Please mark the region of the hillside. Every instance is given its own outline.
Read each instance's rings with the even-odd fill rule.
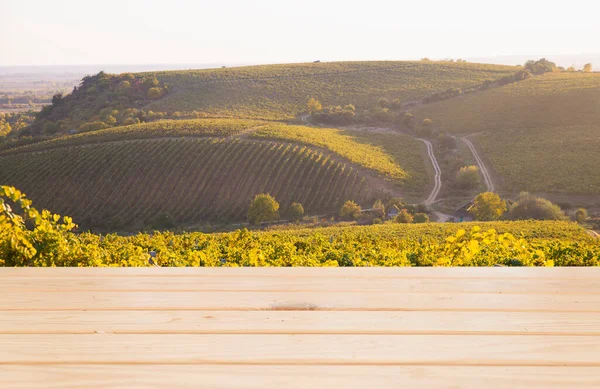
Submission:
[[[372,105],[381,97],[408,101],[450,88],[465,88],[514,73],[515,67],[443,62],[340,62],[281,65],[268,65],[230,68],[112,75],[103,73],[86,77],[69,95],[53,97],[53,104],[42,111],[28,132],[33,135],[51,135],[57,133],[80,132],[169,118],[217,116],[272,119],[290,119],[306,108],[308,97],[318,98],[326,105],[347,104],[351,102],[356,105]]]
[[[498,88],[418,107],[413,112],[419,119],[431,117],[436,127],[457,135],[478,134],[473,139],[502,180],[501,190],[516,193],[524,191],[593,195],[600,194],[600,182],[597,171],[600,164],[600,110],[600,73],[547,73],[521,82]]]
[[[112,128],[59,138],[0,152],[0,183],[19,187],[43,207],[74,216],[84,227],[100,227],[149,226],[158,217],[167,217],[176,223],[222,222],[243,221],[251,199],[257,193],[271,193],[285,208],[295,201],[301,202],[308,214],[338,211],[344,201],[351,199],[369,206],[379,190],[386,189],[422,197],[428,183],[418,141],[408,136],[396,135],[396,154],[389,153],[383,148],[336,129],[314,128],[240,119],[196,119],[148,123]]]
[[[304,204],[306,211],[312,213],[338,209],[344,201],[351,199],[361,202],[369,195],[365,183],[353,169],[307,147],[279,143],[207,138],[203,139],[168,139],[124,141],[54,149],[42,152],[18,154],[1,158],[0,181],[24,189],[42,207],[51,208],[59,213],[71,215],[85,227],[99,227],[120,228],[131,225],[139,227],[150,225],[158,218],[169,219],[177,223],[228,221],[244,220],[248,205],[255,194],[270,193],[279,201],[284,209],[296,200]]]
[[[488,80],[493,80],[514,73],[515,68],[507,66],[441,62],[340,62],[336,63],[323,63],[257,66],[236,68],[154,73],[149,74],[170,86],[170,94],[149,104],[148,109],[167,112],[196,110],[215,115],[285,119],[292,118],[305,108],[309,97],[317,98],[325,105],[341,105],[351,103],[358,106],[371,105],[382,97],[407,101],[421,98],[431,93],[452,88],[466,88]]]

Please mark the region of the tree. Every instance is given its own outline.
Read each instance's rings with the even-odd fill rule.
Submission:
[[[428,215],[424,213],[416,213],[414,217],[414,223],[426,223],[430,220]]]
[[[152,100],[160,98],[163,94],[163,90],[160,88],[156,87],[152,87],[150,88],[149,89],[147,95],[149,99],[153,99]]]
[[[408,128],[412,130],[415,126],[415,121],[414,117],[411,113],[407,112],[405,112],[402,117],[402,123]]]
[[[388,108],[390,107],[390,103],[389,103],[388,99],[384,98],[380,98],[378,101],[378,104],[381,109]]]
[[[376,200],[372,207],[373,211],[373,214],[378,218],[384,218],[385,216],[385,207],[382,201],[378,199],[379,200]]]
[[[278,220],[279,216],[279,204],[270,194],[257,194],[251,202],[248,212],[247,218],[250,223],[256,225],[268,221]]]
[[[294,221],[298,221],[301,220],[304,214],[304,210],[303,205],[297,202],[293,202],[290,206],[288,210],[289,217]]]
[[[522,192],[519,196],[518,200],[512,205],[507,215],[508,220],[527,220],[531,219],[538,220],[562,220],[566,219],[566,216],[560,207],[543,198],[537,197],[526,192]]]
[[[474,189],[478,187],[480,183],[480,179],[479,168],[476,166],[473,165],[461,167],[459,171],[456,176],[456,183],[460,188],[467,189]]]
[[[484,221],[497,220],[507,211],[507,203],[499,197],[496,193],[490,192],[485,192],[478,195],[474,200],[474,204],[468,211],[478,220]]]
[[[361,207],[353,201],[349,200],[344,203],[345,204],[341,207],[340,214],[341,218],[345,219],[346,220],[355,220],[360,216],[361,212]]]
[[[586,63],[588,64],[585,64],[583,68],[583,72],[592,72],[593,68],[591,63]]]
[[[538,75],[543,74],[549,72],[556,72],[557,68],[556,64],[544,58],[540,59],[541,60],[535,61],[531,60],[526,62],[525,69],[530,71],[532,73]]]
[[[320,102],[317,100],[311,97],[308,101],[307,105],[308,111],[311,115],[321,111],[322,110],[322,106]]]
[[[569,72],[575,72],[575,70],[574,66],[571,66],[567,68],[566,71]]]
[[[398,214],[394,220],[398,223],[403,223],[408,224],[413,223],[414,219],[413,215],[409,213],[407,209],[402,209]]]
[[[583,223],[588,219],[588,215],[587,210],[583,208],[580,208],[576,211],[575,216],[575,220],[579,223]]]

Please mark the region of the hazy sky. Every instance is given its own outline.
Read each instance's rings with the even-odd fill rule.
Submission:
[[[506,55],[598,53],[600,29],[598,0],[559,1],[515,0],[490,1],[482,0],[372,0],[366,1],[336,0],[99,0],[0,0],[0,65],[121,64],[178,63],[252,63],[354,60],[482,57]]]

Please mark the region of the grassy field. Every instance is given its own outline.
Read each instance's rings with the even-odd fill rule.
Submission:
[[[466,88],[488,80],[493,80],[514,73],[516,68],[507,66],[441,62],[340,62],[336,63],[322,63],[256,66],[232,68],[150,73],[169,86],[170,94],[148,105],[147,109],[167,112],[196,110],[216,115],[278,119],[292,118],[305,108],[309,97],[318,98],[324,105],[353,104],[360,106],[371,106],[381,97],[392,99],[399,98],[406,101],[422,98],[427,95],[450,88]]]
[[[56,148],[45,151],[8,155],[0,158],[0,182],[23,189],[39,206],[75,217],[83,226],[118,228],[129,226],[142,227],[151,223],[157,217],[166,215],[176,223],[196,223],[209,221],[226,222],[244,220],[250,200],[258,193],[270,193],[279,201],[284,209],[295,201],[301,202],[308,214],[335,211],[349,198],[362,203],[369,195],[369,190],[361,176],[350,167],[305,146],[273,142],[217,138],[181,139],[162,139],[125,141]]]
[[[561,126],[596,125],[600,122],[600,73],[547,73],[517,83],[418,107],[414,112],[418,118],[428,117],[434,120],[435,124],[454,134],[467,134],[485,131],[495,131],[518,128],[537,129],[551,128]]]
[[[455,134],[465,134],[482,133],[474,139],[503,181],[501,189],[515,193],[522,191],[595,195],[600,193],[600,182],[597,177],[600,159],[600,73],[548,73],[521,82],[494,89],[419,107],[414,111],[418,118],[431,117],[436,126]]]
[[[598,125],[566,126],[537,129],[512,129],[501,131],[489,131],[474,138],[504,181],[503,189],[512,192],[526,191],[537,192],[548,192],[595,195],[600,193],[600,122]]]

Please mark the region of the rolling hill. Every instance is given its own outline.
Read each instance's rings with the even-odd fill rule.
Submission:
[[[309,214],[337,211],[343,202],[349,199],[368,205],[384,188],[412,193],[420,197],[428,182],[418,141],[410,137],[398,135],[396,156],[389,154],[383,149],[335,129],[314,128],[240,119],[197,119],[193,120],[164,121],[111,128],[58,138],[0,152],[0,182],[21,188],[39,205],[74,217],[84,227],[121,228],[127,226],[147,227],[162,217],[177,223],[228,222],[244,220],[250,200],[258,193],[272,193],[284,209],[295,201],[302,203]],[[403,160],[409,168],[403,169]]]
[[[456,135],[478,134],[473,139],[502,180],[501,190],[515,193],[525,191],[552,193],[594,195],[600,194],[600,181],[598,171],[600,158],[600,73],[547,73],[514,84],[417,107],[413,112],[419,118],[431,118],[437,127]]]

